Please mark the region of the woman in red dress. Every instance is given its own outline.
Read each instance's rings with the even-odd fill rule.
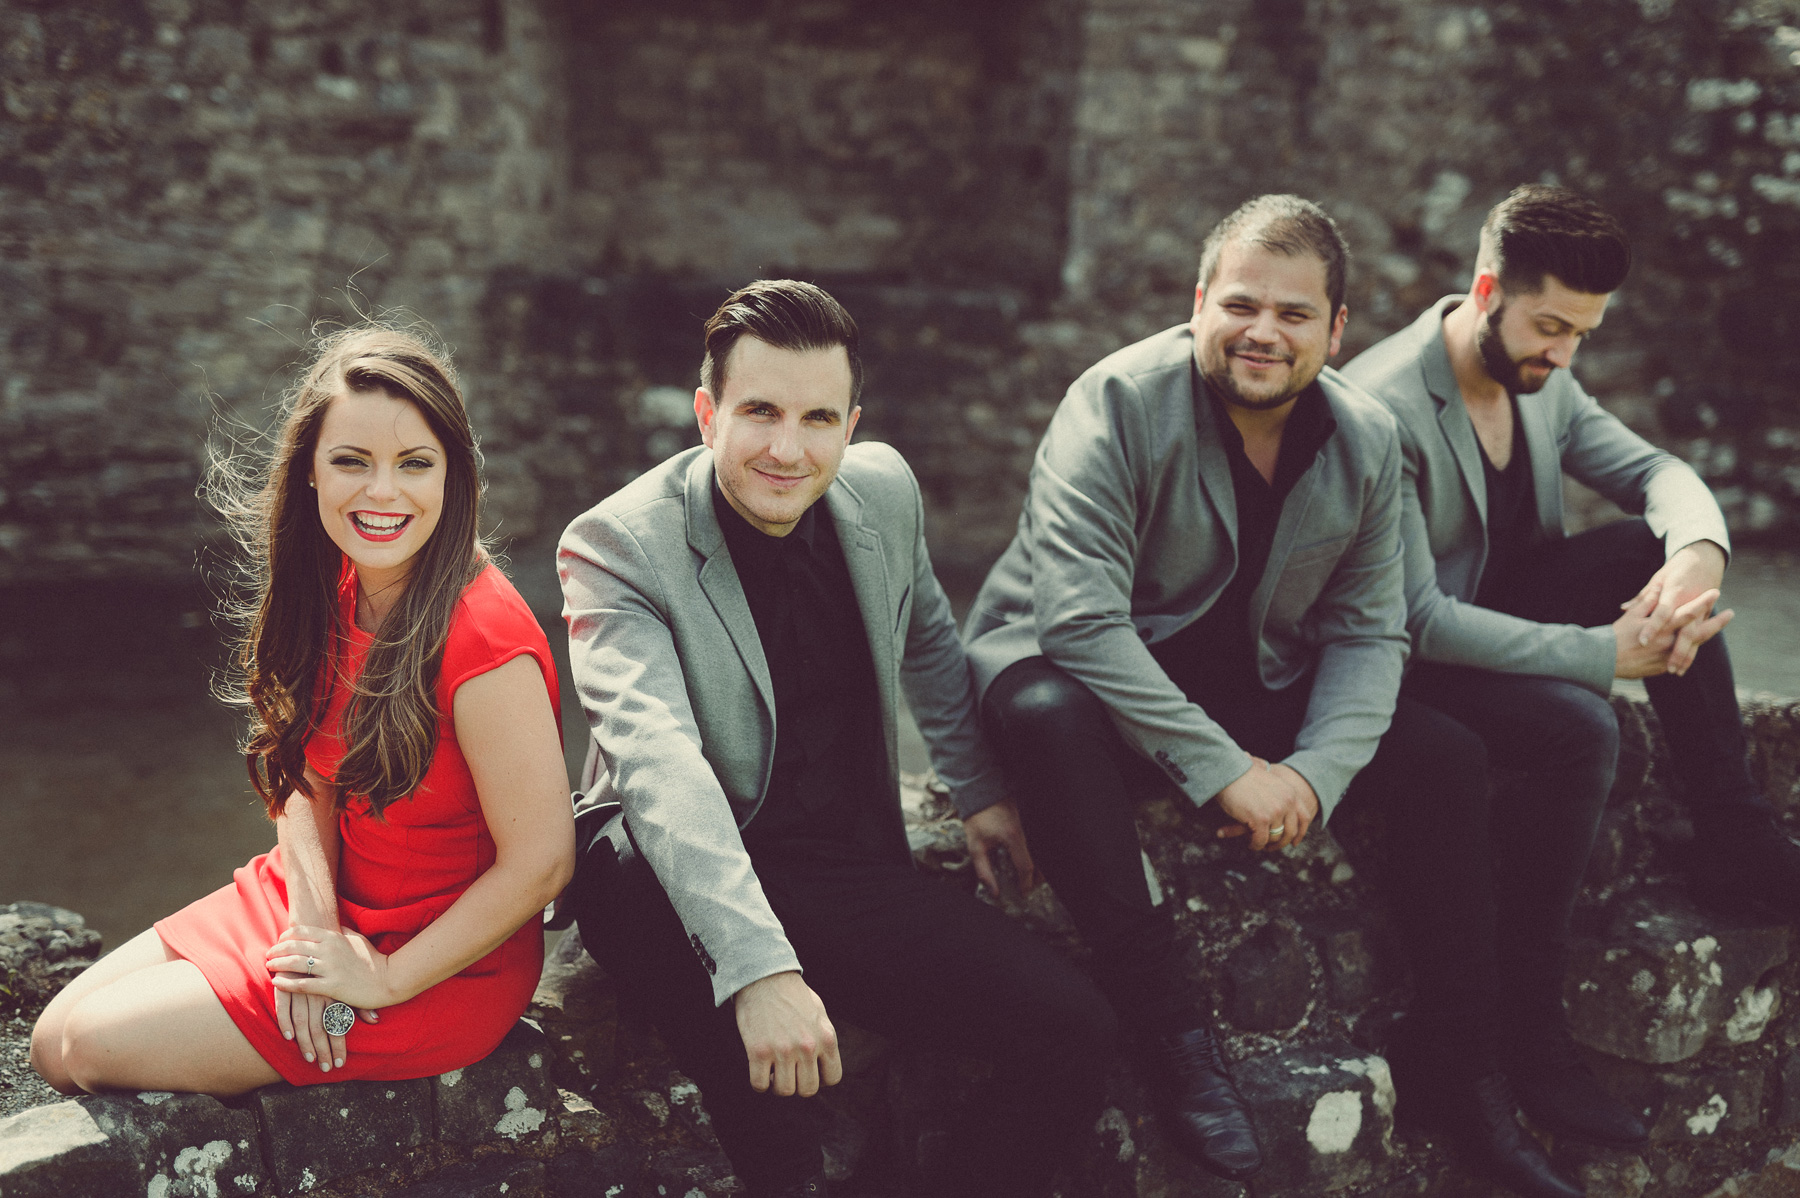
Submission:
[[[353,1078],[404,1079],[458,1069],[490,1053],[528,1004],[542,965],[539,914],[573,872],[573,833],[557,719],[557,683],[546,640],[524,602],[489,559],[479,537],[479,456],[450,364],[409,332],[365,325],[332,335],[289,398],[268,473],[254,492],[225,506],[249,552],[256,584],[240,655],[251,728],[246,750],[252,778],[276,825],[277,847],[237,870],[232,883],[157,924],[97,962],[48,1004],[32,1034],[32,1065],[60,1091],[185,1090],[231,1096],[283,1078],[295,1084]]]

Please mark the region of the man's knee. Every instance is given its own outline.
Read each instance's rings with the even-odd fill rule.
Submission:
[[[1564,767],[1584,765],[1611,771],[1616,763],[1620,740],[1617,718],[1609,699],[1572,683],[1557,682],[1547,689],[1543,702],[1541,728],[1544,748]]]
[[[1016,663],[1001,675],[990,688],[988,707],[1006,736],[1051,744],[1107,724],[1105,709],[1089,689],[1040,657]]]

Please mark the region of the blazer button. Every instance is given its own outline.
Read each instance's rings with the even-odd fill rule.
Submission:
[[[1139,627],[1138,634],[1143,641],[1150,641],[1152,634],[1152,630],[1147,627]]]

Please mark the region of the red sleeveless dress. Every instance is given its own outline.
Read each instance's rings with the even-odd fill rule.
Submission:
[[[490,1053],[525,1010],[541,974],[543,935],[538,921],[532,918],[490,955],[407,1001],[381,1009],[377,1025],[358,1021],[348,1036],[345,1066],[324,1074],[279,1033],[265,952],[288,927],[287,890],[280,846],[235,871],[233,882],[154,925],[168,949],[199,967],[238,1028],[271,1066],[293,1085],[356,1079],[398,1080],[433,1075],[469,1065]],[[461,683],[525,654],[537,660],[555,712],[560,702],[554,664],[543,632],[512,584],[491,563],[466,589],[453,615],[435,695],[441,718],[437,748],[429,770],[413,796],[389,803],[381,820],[358,798],[339,812],[340,855],[337,891],[340,923],[370,939],[381,952],[391,954],[448,909],[497,856],[470,773],[455,736],[452,700]],[[347,568],[340,590],[343,633],[336,648],[334,679],[356,676],[372,639],[354,625],[356,576]],[[307,760],[321,777],[332,779],[345,750],[337,731],[349,690],[336,681],[323,727],[306,745]]]

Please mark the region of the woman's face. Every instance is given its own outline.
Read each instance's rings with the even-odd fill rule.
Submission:
[[[443,508],[447,467],[445,451],[416,405],[378,390],[340,393],[327,404],[312,462],[311,481],[316,490],[320,518],[329,537],[355,563],[364,592],[376,591],[407,577],[413,560],[435,530]]]

